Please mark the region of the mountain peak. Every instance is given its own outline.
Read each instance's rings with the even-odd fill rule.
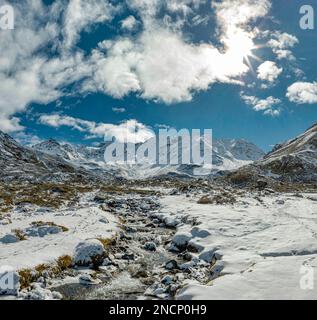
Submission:
[[[135,178],[157,176],[164,174],[175,173],[184,173],[190,175],[192,170],[191,166],[184,166],[180,163],[176,165],[166,164],[168,165],[161,165],[157,163],[138,166],[121,165],[109,166],[104,161],[104,153],[108,143],[103,142],[99,146],[91,147],[83,145],[75,146],[68,144],[63,144],[55,143],[55,140],[50,140],[36,145],[33,148],[39,151],[60,157],[68,162],[94,170],[99,169],[104,172],[108,170],[112,170],[117,171],[120,175],[123,171],[125,177]],[[232,170],[264,157],[264,152],[255,145],[243,139],[236,140],[234,139],[224,139],[222,140],[215,140],[213,144],[213,157],[214,171]],[[170,155],[178,151],[178,158],[181,159],[182,151],[179,150],[180,144],[177,149],[174,147],[169,150]],[[135,147],[140,147],[140,144]]]

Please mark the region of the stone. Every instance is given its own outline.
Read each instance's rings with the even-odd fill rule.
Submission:
[[[109,220],[105,218],[101,218],[100,220],[99,218],[99,222],[106,224],[109,224]]]
[[[173,281],[173,278],[171,276],[167,275],[162,279],[162,280],[161,282],[166,285],[170,285]]]
[[[257,187],[259,190],[263,190],[268,186],[268,182],[264,180],[261,180],[261,179],[257,181]]]
[[[176,228],[181,222],[177,219],[169,217],[166,217],[164,220],[165,225],[169,228]]]
[[[178,269],[178,265],[177,261],[173,260],[168,261],[165,265],[165,267],[167,270],[171,270]]]
[[[135,257],[133,253],[126,253],[122,255],[121,258],[123,260],[129,260],[127,261],[131,260],[135,260]]]
[[[173,237],[172,242],[179,250],[183,251],[185,250],[187,246],[189,241],[191,240],[192,236],[188,234],[182,233],[178,233],[180,234],[177,234]]]
[[[155,243],[153,242],[147,242],[146,244],[145,242],[144,248],[145,250],[152,251],[156,251],[157,248]]]
[[[204,252],[199,255],[199,259],[203,260],[208,263],[210,263],[215,259],[217,258],[216,251],[215,253],[216,249],[211,249],[213,250],[209,250]]]
[[[196,242],[192,240],[188,242],[187,249],[189,252],[198,253],[202,252],[204,249],[204,247]]]
[[[149,276],[148,272],[145,270],[141,269],[137,271],[133,276],[133,277],[138,278],[148,278]]]
[[[104,260],[105,256],[105,251],[104,247],[100,241],[96,239],[90,239],[92,240],[88,240],[81,242],[76,246],[73,260],[74,264],[81,266],[88,266],[91,264],[99,264],[99,261],[101,265]]]
[[[8,234],[6,235],[0,239],[0,242],[4,244],[7,244],[19,242],[20,240],[16,235],[10,234]]]

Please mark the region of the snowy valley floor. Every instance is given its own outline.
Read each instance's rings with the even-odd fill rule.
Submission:
[[[160,188],[160,195],[113,195],[102,198],[95,192],[89,192],[81,196],[76,205],[66,206],[56,210],[23,204],[0,218],[0,256],[1,266],[9,266],[18,271],[32,270],[39,275],[34,276],[18,297],[30,299],[104,299],[119,298],[142,299],[146,298],[175,299],[317,299],[317,281],[314,289],[306,288],[315,280],[306,276],[317,271],[317,195],[311,193],[292,194],[268,192],[251,192],[219,188],[213,191],[198,190],[183,192]],[[74,261],[53,277],[42,271],[63,256],[71,257]],[[216,205],[214,199],[225,194],[229,201]],[[103,259],[96,270],[91,253]],[[112,244],[110,239],[116,239]]]
[[[195,245],[203,247],[203,252],[215,253],[220,256],[215,266],[217,277],[208,287],[190,282],[178,295],[178,299],[317,299],[317,281],[314,290],[303,290],[300,286],[301,281],[305,283],[302,272],[308,273],[309,268],[301,272],[301,265],[312,267],[316,275],[317,267],[317,197],[311,194],[301,197],[284,194],[261,197],[257,199],[251,195],[244,195],[233,205],[196,204],[196,199],[187,198],[180,196],[163,198],[163,210],[171,214],[181,215],[186,213],[200,221],[199,230],[194,231],[187,224],[178,229],[178,234],[188,236]]]

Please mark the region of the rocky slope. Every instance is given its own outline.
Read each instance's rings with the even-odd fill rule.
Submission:
[[[317,182],[317,124],[315,124],[302,134],[295,138],[282,144],[275,146],[271,152],[267,154],[264,158],[246,166],[242,167],[235,171],[228,174],[224,179],[238,185],[252,186],[256,185],[261,188],[268,184],[276,184],[276,182],[287,184],[290,183],[305,184],[303,183],[313,184]]]
[[[0,132],[0,162],[1,170],[0,181],[29,181],[33,182],[56,181],[62,181],[72,179],[81,179],[85,176],[87,176],[87,172],[79,168],[74,167],[68,162],[60,158],[24,147],[8,135]]]
[[[278,145],[261,161],[256,164],[263,170],[269,171],[276,175],[288,180],[297,181],[317,181],[317,123],[301,135],[292,140],[288,141],[284,144]]]

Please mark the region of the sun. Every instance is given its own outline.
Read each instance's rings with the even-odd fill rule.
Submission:
[[[253,34],[244,30],[237,28],[228,32],[226,38],[222,40],[226,49],[226,56],[230,58],[231,62],[237,65],[243,63],[247,65],[252,72],[254,72],[252,64],[250,58],[257,60],[258,62],[262,60],[254,54],[254,51],[260,47],[254,44],[253,38],[254,38]]]
[[[257,48],[256,47],[251,36],[246,32],[241,30],[237,30],[234,32],[230,33],[226,39],[225,38],[224,42],[227,48],[227,53],[235,56],[240,59],[243,59],[253,55],[252,51]]]

